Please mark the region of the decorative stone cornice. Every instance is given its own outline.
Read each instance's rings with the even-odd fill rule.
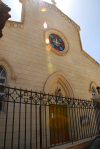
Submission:
[[[96,61],[88,54],[83,50],[81,50],[81,53],[90,60],[92,61],[90,62],[92,62],[98,66],[100,67],[100,64]]]
[[[11,28],[9,27],[19,28],[23,29],[24,28],[24,24],[20,22],[12,21],[8,20],[8,22],[7,20],[5,26]]]

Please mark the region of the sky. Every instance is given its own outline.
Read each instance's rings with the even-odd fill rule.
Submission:
[[[81,41],[83,50],[86,52],[94,59],[100,64],[100,0],[55,0],[57,4],[56,6],[64,13],[69,17],[76,23],[80,26],[81,29],[80,34]],[[10,13],[12,17],[11,16],[10,20],[17,21],[19,22],[21,19],[21,12],[22,4],[18,1],[20,0],[1,0],[11,8],[11,12]],[[51,0],[43,0],[49,3],[51,3]]]

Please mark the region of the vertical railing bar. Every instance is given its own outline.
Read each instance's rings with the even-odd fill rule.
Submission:
[[[89,137],[91,137],[91,116],[92,112],[91,111],[91,105],[89,105]]]
[[[77,141],[78,139],[78,133],[77,124],[77,120],[76,116],[77,112],[77,106],[76,108],[74,104],[74,108],[75,118],[76,127],[76,131],[75,135],[77,132]],[[76,139],[76,136],[75,137]]]
[[[84,130],[82,125],[82,121],[81,123],[81,128],[82,138],[83,140],[83,136]],[[84,110],[81,105],[80,112],[81,113],[83,113]]]
[[[65,120],[65,113],[64,112],[66,111],[64,111],[66,107],[65,106],[64,104],[63,107],[64,105],[63,111],[64,123],[64,127],[65,135],[64,139],[65,137],[65,143],[66,141],[66,133]],[[66,110],[67,110],[67,109],[66,108]]]
[[[73,145],[73,140],[72,127],[72,118],[71,113],[72,109],[71,111],[71,106],[69,106],[69,112],[70,124],[71,136],[72,143]]]
[[[31,96],[30,101],[31,99],[30,108],[30,149],[32,149],[32,89],[31,91]]]
[[[41,96],[41,91],[40,94],[40,149],[42,149],[42,129],[41,116],[41,101],[42,97]]]
[[[91,117],[92,111],[90,106],[89,109],[89,114],[90,112],[89,121],[89,137],[91,137],[91,121],[92,123],[91,119],[93,119]]]
[[[36,102],[35,108],[36,118],[36,149],[37,149],[37,100]]]
[[[96,135],[98,135],[98,108],[97,106],[97,110],[96,121],[96,126],[97,130]]]
[[[94,129],[95,119],[95,115],[94,117],[95,113],[95,106],[94,109],[93,114],[94,112],[92,119],[93,117],[93,123],[92,132],[92,136],[94,136]]]
[[[57,101],[56,103],[56,108],[57,120],[57,126],[58,138],[58,145],[59,143],[59,135],[58,122],[58,114],[57,105]],[[57,95],[56,97],[56,102],[57,100]],[[58,107],[59,107],[59,106],[58,105]]]
[[[82,128],[81,126],[82,136],[82,140],[84,137],[84,125],[81,124]],[[84,109],[82,104],[81,109],[81,113],[83,114],[82,117],[84,116]]]
[[[92,121],[91,130],[92,130],[91,133],[91,139],[93,136],[93,117],[94,105],[92,108],[92,115],[91,119],[92,117]]]
[[[86,107],[83,106],[84,112],[84,117],[86,117]],[[84,130],[84,137],[85,139],[86,130],[86,126],[83,126]],[[84,103],[84,100],[83,101]]]
[[[95,125],[94,128],[94,135],[98,134],[96,132],[95,134],[96,125],[96,121],[97,113],[97,106],[95,110],[96,110],[95,112],[94,110],[95,114],[94,119],[95,119],[94,124]]]
[[[98,130],[100,136],[100,106],[99,108],[99,126],[98,124],[99,128],[99,132]]]
[[[54,131],[54,146],[55,144],[55,127],[54,116],[54,103],[53,105],[53,119]]]
[[[51,122],[50,109],[50,102],[49,104],[49,123],[50,135],[50,148],[51,146]],[[49,93],[48,95],[48,101],[49,99]],[[50,95],[50,97],[51,97],[51,96]]]
[[[77,139],[80,140],[79,138],[81,138],[80,135],[80,120],[79,122],[80,118],[80,107],[81,106],[77,107],[77,113],[78,119],[77,123],[78,121],[77,128],[78,128]],[[78,98],[78,102],[79,104],[79,100]]]
[[[89,107],[87,105],[88,117],[88,121],[89,119],[89,115],[90,115],[89,111]],[[88,129],[87,133],[88,133],[87,137],[89,137],[89,128],[90,122],[88,125]]]
[[[26,100],[25,103],[25,132],[24,145],[24,149],[26,149],[26,109],[27,111],[26,107],[27,109],[26,104]]]
[[[85,138],[85,126],[83,124],[83,128],[84,136],[83,138]],[[86,106],[84,109],[84,105],[83,107],[84,115],[83,113],[84,117],[86,117],[85,114],[86,108],[85,110]],[[84,103],[84,100],[83,101]]]
[[[66,112],[65,115],[67,119],[66,119],[67,123],[66,124],[67,124],[67,126],[65,126],[65,130],[68,131],[68,138],[67,138],[67,136],[65,137],[66,142],[69,141],[69,129],[68,129],[68,120],[70,119],[68,118],[67,111],[68,110],[67,104],[65,105],[65,108],[66,108],[65,110],[66,110]],[[67,135],[67,132],[64,134]],[[68,140],[67,139],[68,139]]]
[[[90,112],[91,110],[90,115],[90,135],[92,139],[92,117],[93,107],[90,107]]]
[[[21,88],[20,90],[20,97],[19,110],[19,125],[18,138],[18,149],[20,149],[20,125],[21,113]]]
[[[9,97],[10,93],[9,95],[10,88],[8,86],[8,92],[7,96],[8,94],[7,103],[6,116],[5,129],[4,142],[4,144],[3,149],[5,149],[6,142],[6,138],[7,128],[8,116],[8,105],[9,101],[8,103],[9,99]]]
[[[12,128],[12,136],[11,145],[11,149],[13,149],[13,141],[14,129],[14,120],[15,108],[15,101],[14,99],[13,110],[13,115]]]
[[[61,116],[62,118],[61,111],[61,103],[60,105],[60,118],[61,126],[61,130],[62,142],[63,145],[63,138],[62,129],[62,125]]]
[[[46,118],[46,104],[44,105],[45,107],[45,133],[46,145],[46,149],[47,147],[47,131]]]
[[[97,135],[99,135],[99,129],[98,128],[100,116],[99,118],[99,107],[97,107],[98,114],[97,119]]]
[[[100,112],[99,108],[97,108],[98,110],[97,123],[97,135],[99,135],[99,125],[100,117],[99,110]]]
[[[87,137],[89,137],[89,125],[91,124],[88,124],[87,133]],[[87,108],[88,118],[89,121],[89,109],[87,104]]]
[[[80,127],[81,127],[80,118],[80,104],[78,108],[77,106],[78,110],[77,110],[78,112],[77,116],[78,114],[78,124],[79,134],[78,138],[79,136],[78,140],[81,140]],[[79,103],[79,98],[78,101]]]
[[[88,128],[88,124],[86,127],[86,134],[85,138],[89,137],[88,136],[88,132],[87,130]],[[86,117],[88,117],[87,110],[87,106],[86,109]]]
[[[68,108],[67,104],[66,104],[66,118],[67,118],[67,126],[66,127],[67,129],[66,130],[68,131],[68,139],[67,136],[66,136],[66,143],[68,141],[70,142],[70,139],[69,139],[69,129],[68,128],[69,128],[69,123],[71,123],[69,122],[69,118],[67,113],[67,110],[69,111],[70,108]],[[67,135],[67,132],[66,132],[66,135]],[[69,112],[68,113],[69,113]],[[68,122],[69,122],[69,123]]]
[[[72,104],[72,121],[73,133],[73,141],[75,141],[75,133],[74,126],[74,122],[73,109],[74,109]]]
[[[90,131],[89,132],[90,124],[90,107],[88,107],[88,116],[89,120],[88,131],[88,137],[90,137],[90,133],[89,135]]]
[[[96,109],[97,113],[96,111],[96,118],[95,116],[96,122],[95,121],[96,125],[95,123],[96,126],[96,130],[97,128],[96,136],[98,134],[98,130],[97,127],[98,129],[97,123],[98,111],[98,106]]]

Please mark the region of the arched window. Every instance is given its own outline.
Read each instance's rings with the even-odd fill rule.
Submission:
[[[0,85],[2,85],[2,83],[5,87],[6,83],[6,72],[4,68],[2,67],[4,66],[0,66]],[[1,96],[5,94],[5,89],[4,88],[0,88],[0,111],[3,111],[3,107],[4,105],[3,100],[3,96]]]
[[[96,91],[94,87],[92,85],[92,96],[95,96],[96,95]]]

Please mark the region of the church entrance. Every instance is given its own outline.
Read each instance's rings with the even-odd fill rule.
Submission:
[[[51,144],[62,143],[67,142],[68,140],[68,123],[67,114],[67,110],[66,105],[57,105],[51,104],[50,107],[50,140]]]

